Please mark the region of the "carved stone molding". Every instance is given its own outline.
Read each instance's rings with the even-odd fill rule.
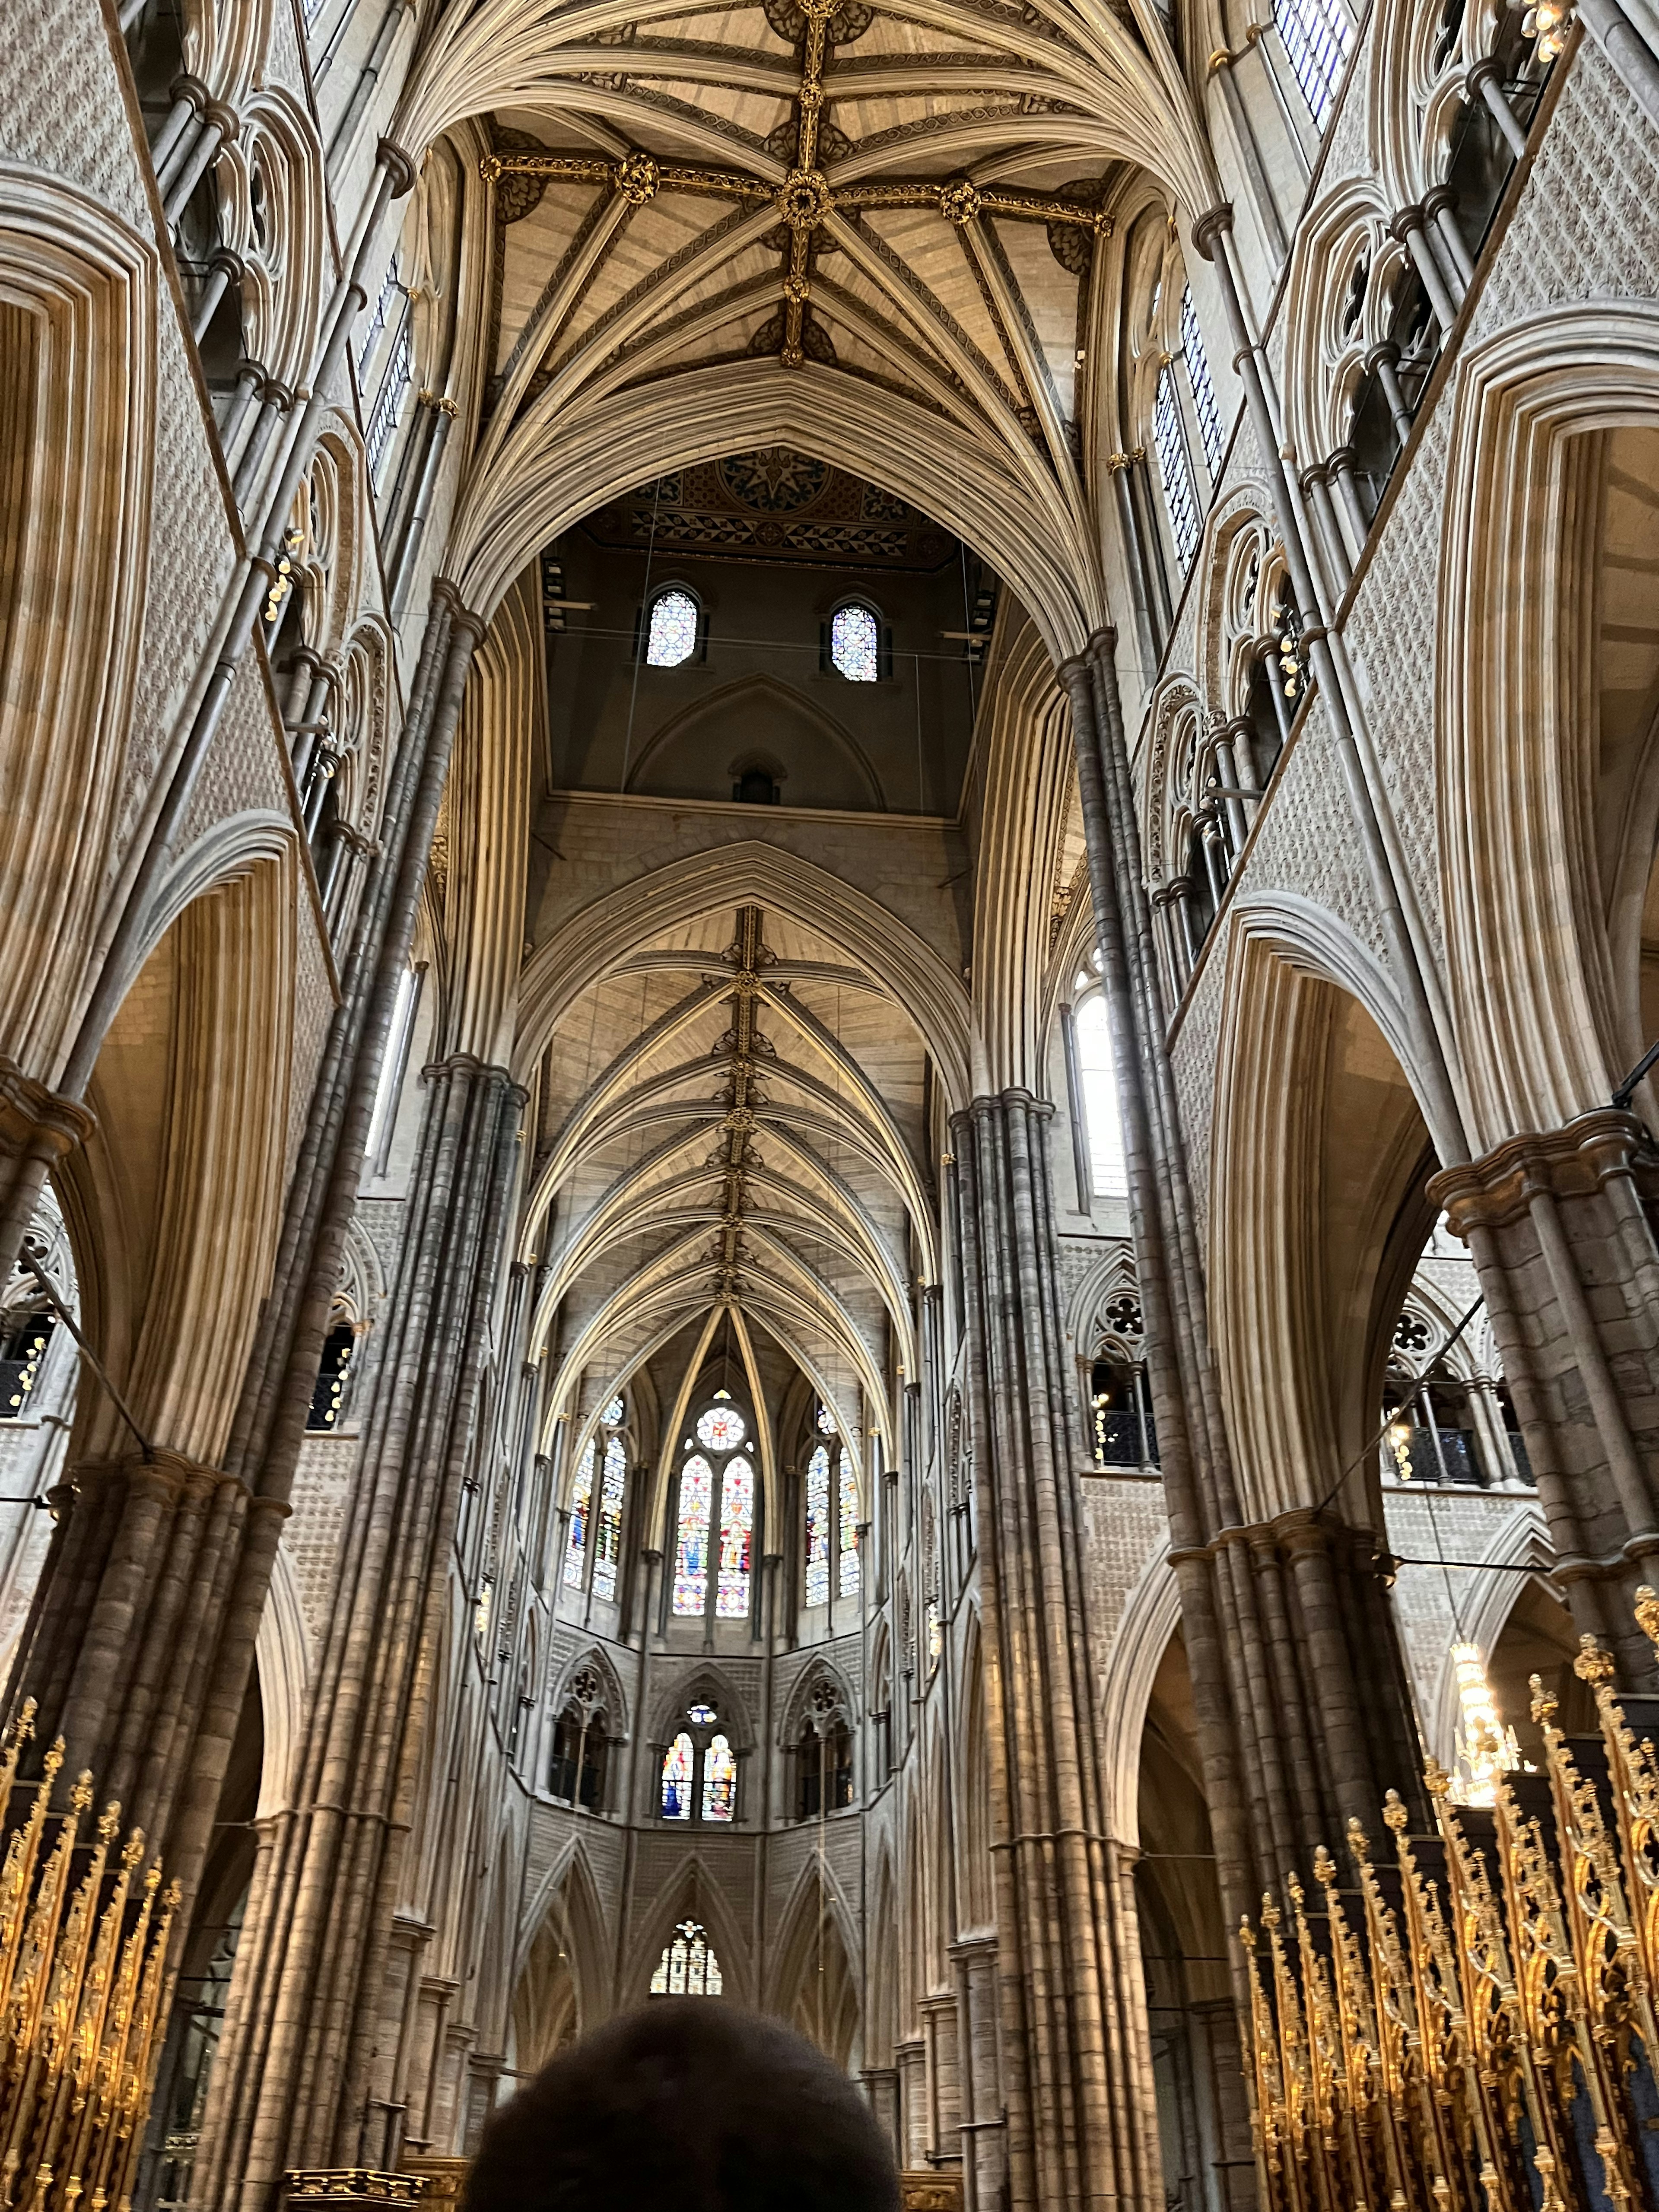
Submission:
[[[1428,1197],[1445,1212],[1455,1234],[1466,1237],[1470,1228],[1499,1228],[1521,1217],[1540,1191],[1562,1198],[1589,1197],[1616,1176],[1631,1176],[1644,1200],[1659,1200],[1659,1158],[1644,1127],[1633,1115],[1609,1108],[1590,1112],[1548,1133],[1526,1133],[1505,1140],[1481,1159],[1442,1170],[1427,1185]]]
[[[55,1095],[48,1087],[27,1075],[13,1062],[0,1056],[0,1149],[19,1157],[30,1154],[56,1161],[88,1139],[96,1125],[95,1116],[83,1103]]]

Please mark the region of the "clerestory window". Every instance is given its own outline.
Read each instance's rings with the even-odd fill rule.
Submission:
[[[649,603],[644,661],[652,667],[670,668],[684,665],[696,655],[699,641],[700,611],[696,602],[686,589],[676,586],[659,592]]]
[[[745,1449],[749,1427],[744,1414],[722,1390],[699,1415],[693,1436],[687,1438],[678,1476],[672,1603],[675,1617],[734,1620],[746,1618],[750,1610],[757,1499],[755,1468]]]

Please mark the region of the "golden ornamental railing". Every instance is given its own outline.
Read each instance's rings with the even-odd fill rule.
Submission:
[[[116,1853],[120,1807],[111,1802],[83,1843],[80,1831],[94,1801],[91,1775],[83,1772],[72,1789],[66,1814],[52,1814],[49,1802],[64,1759],[61,1738],[47,1753],[26,1817],[7,1837],[0,1871],[0,2204],[14,2212],[127,2212],[165,2026],[161,2008],[167,1947],[179,1896],[175,1887],[161,1895],[159,1863],[139,1874],[144,1837],[136,1829]],[[34,1707],[31,1700],[0,1744],[0,1804],[9,1810],[22,1751],[33,1734]]]
[[[1253,2027],[1246,2066],[1261,2194],[1270,2212],[1659,2212],[1659,1754],[1648,1729],[1659,1735],[1659,1700],[1620,1700],[1610,1654],[1586,1636],[1574,1671],[1594,1692],[1600,1734],[1568,1738],[1554,1723],[1558,1702],[1534,1675],[1532,1714],[1545,1739],[1544,1771],[1497,1771],[1491,1806],[1455,1804],[1450,1776],[1432,1763],[1426,1772],[1436,1832],[1410,1836],[1407,1808],[1393,1791],[1382,1813],[1394,1847],[1376,1856],[1357,1821],[1347,1835],[1358,1887],[1340,1894],[1337,1867],[1322,1848],[1316,1856],[1316,1905],[1292,1880],[1287,1915],[1265,1899],[1259,1929],[1244,1922]],[[1659,1649],[1659,1596],[1644,1586],[1636,1618]]]

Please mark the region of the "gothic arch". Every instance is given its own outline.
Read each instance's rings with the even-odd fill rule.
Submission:
[[[628,1706],[614,1663],[603,1646],[588,1643],[561,1668],[546,1699],[549,1710],[555,1714],[562,1711],[576,1676],[586,1667],[599,1674],[602,1684],[601,1703],[607,1722],[607,1734],[613,1741],[626,1741],[629,1733]]]
[[[1133,1850],[1139,1844],[1139,1780],[1140,1748],[1153,1682],[1182,1617],[1176,1571],[1161,1551],[1146,1563],[1128,1596],[1102,1674],[1099,1692],[1102,1771],[1106,1788],[1107,1832],[1117,1844]]]
[[[860,2023],[859,1993],[852,1963],[859,1953],[856,1929],[833,1871],[815,1856],[802,1869],[780,1922],[771,1974],[770,2007],[844,2069],[851,2071],[855,2063]]]
[[[969,1013],[967,991],[938,952],[900,920],[854,886],[805,860],[751,838],[669,863],[587,903],[531,956],[523,971],[514,1067],[521,1078],[529,1073],[572,1004],[608,969],[664,930],[709,912],[751,902],[781,913],[843,945],[850,959],[885,987],[923,1034],[952,1111],[968,1103]]]
[[[62,1164],[56,1176],[73,1238],[88,1333],[143,1425],[198,1463],[213,1465],[223,1447],[276,1247],[288,1152],[296,900],[291,871],[266,860],[195,897],[166,931],[128,991],[107,1032],[88,1093],[98,1121],[87,1143]],[[124,1455],[128,1439],[101,1393],[81,1393],[72,1448],[82,1461]]]
[[[1376,1513],[1376,1474],[1364,1458],[1391,1328],[1433,1218],[1420,1189],[1432,1157],[1422,1114],[1394,1046],[1366,1003],[1307,959],[1306,943],[1287,943],[1283,917],[1258,910],[1231,933],[1218,1060],[1223,1073],[1212,1141],[1213,1206],[1209,1237],[1212,1327],[1243,1518],[1265,1522],[1326,1498],[1346,1468],[1344,1510],[1357,1524]]]
[[[627,2007],[645,2000],[663,1949],[681,1922],[690,1917],[702,1925],[720,1964],[725,1996],[753,2006],[757,1996],[750,1949],[721,1880],[720,1856],[698,1848],[689,1853],[668,1886],[641,1917],[638,1935],[628,1948],[618,1992],[619,2002]]]
[[[606,394],[559,412],[556,389],[529,410],[463,496],[447,568],[465,603],[488,614],[538,549],[608,500],[660,472],[761,445],[784,443],[876,482],[923,510],[981,553],[1018,593],[1056,663],[1079,651],[1108,616],[1096,552],[1055,497],[1042,501],[1001,457],[965,440],[960,428],[890,392],[869,390],[809,364],[793,370],[757,359],[711,370],[691,370],[629,394],[623,405]]]
[[[537,1898],[527,1942],[521,1944],[510,2003],[514,2062],[521,2074],[538,2071],[606,2012],[610,1978],[605,1913],[584,1850],[577,1842],[545,1882]]]
[[[64,951],[94,944],[98,913],[125,842],[135,833],[126,799],[131,770],[148,781],[167,732],[133,720],[145,611],[156,406],[157,263],[153,247],[82,192],[31,169],[0,163],[0,349],[7,359],[7,391],[0,428],[0,577],[4,577],[3,663],[0,665],[0,973],[10,978],[0,1050],[35,1077],[51,1083],[62,1064],[82,993],[81,962]]]
[[[833,758],[842,762],[862,787],[866,804],[878,811],[886,805],[880,781],[863,747],[839,720],[797,687],[763,672],[742,677],[700,699],[664,724],[641,749],[629,772],[626,788],[630,792],[644,792],[660,774],[665,755],[706,730],[720,738],[720,751],[728,753],[733,744],[757,738],[750,720],[757,711],[769,713],[779,721],[798,723],[803,738],[815,742]],[[740,722],[742,736],[734,735],[724,726],[729,721]],[[792,795],[785,790],[782,804],[793,803]]]
[[[1659,311],[1635,301],[1577,301],[1522,321],[1462,355],[1457,365],[1437,595],[1437,781],[1447,960],[1472,1148],[1478,1155],[1518,1132],[1553,1129],[1602,1103],[1640,1048],[1627,980],[1617,973],[1602,901],[1613,892],[1596,846],[1595,809],[1598,723],[1595,692],[1595,432],[1659,425]],[[1625,810],[1651,820],[1659,760],[1650,747],[1640,787]],[[1535,858],[1548,848],[1560,865],[1540,870]]]

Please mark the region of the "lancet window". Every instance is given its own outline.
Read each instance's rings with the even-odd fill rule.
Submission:
[[[1224,432],[1221,415],[1189,286],[1182,294],[1179,325],[1182,357],[1187,368],[1207,471],[1212,481],[1218,476],[1224,447]]]
[[[723,1980],[718,1960],[702,1924],[688,1918],[676,1927],[649,1984],[652,1996],[717,1996],[722,1994]]]
[[[1171,369],[1167,362],[1158,373],[1155,391],[1152,420],[1153,439],[1171,534],[1183,574],[1190,567],[1199,543],[1200,530],[1197,501],[1179,401]]]
[[[1107,1009],[1104,999],[1087,969],[1076,978],[1076,987],[1085,994],[1073,1006],[1073,1028],[1079,1109],[1085,1143],[1085,1158],[1091,1192],[1096,1198],[1122,1198],[1127,1194],[1127,1166]]]
[[[589,1586],[595,1596],[609,1601],[616,1597],[620,1565],[628,1453],[623,1431],[626,1406],[619,1396],[604,1408],[598,1428],[586,1444],[572,1487],[562,1579],[566,1588],[578,1590]]]
[[[678,667],[692,659],[698,649],[701,618],[697,602],[685,588],[676,586],[659,591],[649,603],[644,657],[647,665],[661,668]]]
[[[860,1584],[858,1547],[858,1500],[856,1478],[829,1409],[820,1405],[815,1420],[817,1440],[808,1460],[804,1482],[804,1601],[807,1607],[828,1604],[832,1593],[843,1597],[856,1596]]]
[[[750,1611],[757,1498],[755,1468],[747,1451],[748,1424],[741,1410],[721,1390],[698,1417],[692,1437],[687,1437],[678,1477],[672,1601],[675,1617],[734,1620],[746,1618]]]
[[[1354,37],[1354,23],[1341,0],[1274,0],[1273,20],[1316,125],[1322,131],[1329,118],[1338,87]]]
[[[735,1820],[738,1784],[738,1758],[717,1706],[702,1698],[696,1698],[686,1707],[673,1736],[664,1750],[659,1773],[659,1812],[664,1820],[728,1825]]]

